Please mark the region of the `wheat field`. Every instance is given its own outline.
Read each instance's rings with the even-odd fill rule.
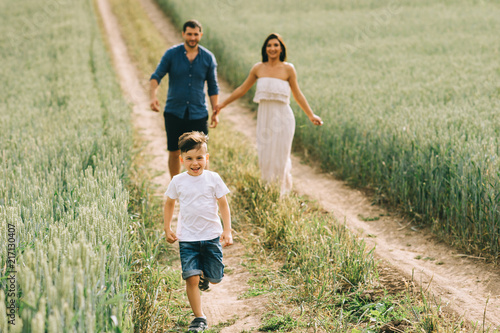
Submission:
[[[130,159],[130,140],[129,108],[123,99],[97,24],[92,1],[56,1],[42,2],[29,0],[21,2],[2,2],[1,49],[3,62],[1,79],[0,128],[1,165],[0,172],[0,332],[100,332],[123,328],[128,326],[126,292],[130,263],[128,193],[125,187]]]
[[[299,84],[313,109],[326,122],[319,131],[310,124],[297,105],[292,105],[297,119],[295,146],[298,151],[305,151],[329,171],[357,186],[368,188],[376,194],[377,200],[403,210],[418,222],[429,226],[445,240],[468,252],[496,257],[500,254],[500,170],[499,154],[500,114],[500,65],[498,61],[500,42],[496,32],[500,30],[500,6],[495,1],[391,1],[297,1],[200,1],[158,0],[163,9],[173,17],[179,28],[186,19],[197,18],[204,26],[203,44],[216,53],[220,72],[235,86],[241,84],[254,63],[259,61],[261,44],[270,32],[279,32],[287,43],[288,59],[297,68]]]

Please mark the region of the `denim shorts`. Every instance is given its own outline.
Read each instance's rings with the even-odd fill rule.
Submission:
[[[223,280],[224,266],[222,262],[222,248],[219,237],[215,238],[215,239],[203,241],[185,242],[179,242],[179,246],[182,269],[182,278],[185,280],[192,276],[199,275],[203,272],[204,276],[212,283],[218,283]]]

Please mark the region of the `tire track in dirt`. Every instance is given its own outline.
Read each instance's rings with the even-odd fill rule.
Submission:
[[[292,156],[293,168],[294,190],[317,201],[339,221],[344,222],[352,230],[364,238],[369,247],[376,247],[375,254],[386,270],[391,270],[392,276],[397,276],[408,281],[413,276],[416,283],[426,288],[430,285],[430,290],[442,300],[443,308],[454,312],[469,320],[482,323],[484,315],[488,324],[500,329],[500,268],[461,254],[449,247],[436,241],[428,232],[413,228],[410,222],[389,214],[386,210],[374,205],[362,192],[348,187],[345,183],[302,163],[298,157]],[[236,313],[240,318],[239,322],[246,322],[240,330],[255,327],[259,322],[259,315],[251,312],[262,312],[261,301],[252,301],[242,302],[240,310],[227,297],[247,289],[243,276],[248,275],[239,263],[241,250],[236,246],[225,252],[226,264],[234,269],[234,273],[227,276],[221,284],[212,288],[211,292],[204,294],[203,301],[213,323],[227,321]],[[148,148],[151,155],[166,154],[162,118],[157,114],[151,113],[147,102],[140,107],[134,106],[134,126],[144,129],[144,136],[163,143]],[[235,129],[243,133],[255,144],[255,114],[240,103],[236,102],[225,108],[220,121],[232,121]],[[152,0],[140,0],[147,13],[169,44],[180,42],[180,34]],[[232,90],[224,80],[220,80],[222,99],[226,98]],[[235,326],[225,328],[222,332],[238,332]],[[367,222],[361,217],[378,217],[376,221]],[[169,176],[166,180],[159,178],[161,186],[167,186]],[[148,124],[138,124],[146,119],[151,122]],[[125,70],[117,64],[119,74]],[[167,166],[166,161],[154,165]],[[134,75],[129,74],[130,80],[134,82]],[[110,42],[117,38],[110,34]],[[98,0],[101,4],[107,0]],[[135,82],[139,81],[135,75]]]

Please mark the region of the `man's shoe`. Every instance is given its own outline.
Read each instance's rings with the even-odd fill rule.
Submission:
[[[188,331],[189,332],[203,332],[204,330],[208,329],[207,320],[203,318],[195,318],[191,323],[189,326]]]

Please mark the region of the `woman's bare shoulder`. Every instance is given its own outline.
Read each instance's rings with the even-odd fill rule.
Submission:
[[[253,71],[254,69],[257,70],[263,67],[264,65],[264,63],[262,62],[258,62],[254,64],[252,68]]]
[[[258,74],[262,69],[264,65],[264,63],[263,62],[259,62],[255,64],[251,67],[250,74],[252,74],[256,76],[256,77],[260,76]]]
[[[292,63],[284,62],[283,63],[283,64],[287,73],[290,77],[294,77],[296,75],[296,71],[294,65]]]

